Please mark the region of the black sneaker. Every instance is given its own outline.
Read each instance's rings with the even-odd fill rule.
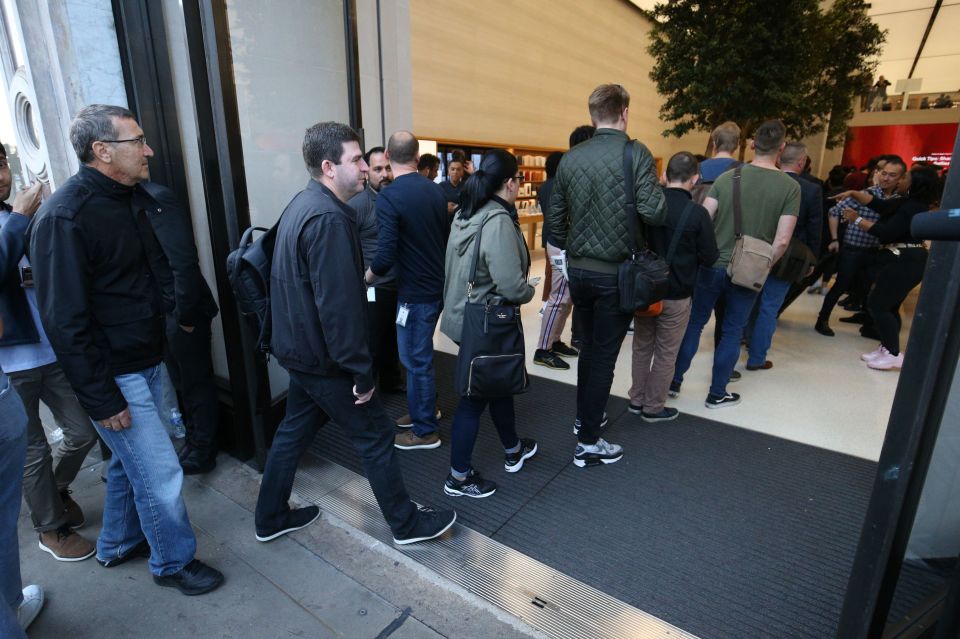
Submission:
[[[506,472],[514,473],[519,471],[523,468],[524,461],[534,456],[538,450],[538,446],[536,440],[521,437],[520,442],[521,446],[519,450],[513,453],[506,453],[504,465]]]
[[[219,587],[225,581],[222,573],[194,558],[179,572],[164,576],[153,576],[154,582],[160,586],[177,588],[182,594],[190,596],[205,594]]]
[[[611,464],[620,460],[623,455],[623,449],[621,445],[611,444],[601,438],[593,445],[578,444],[575,450],[574,464],[579,467],[583,467],[604,464]]]
[[[733,383],[738,381],[742,378],[742,374],[738,371],[734,370],[735,371],[732,371],[729,379],[729,383]]]
[[[817,321],[814,328],[816,332],[822,335],[831,337],[835,336],[835,332],[831,329],[826,321]]]
[[[566,362],[557,354],[551,351],[540,349],[536,349],[533,361],[534,364],[560,370],[568,370],[571,366]]]
[[[303,528],[309,525],[318,519],[320,515],[320,509],[315,505],[311,505],[306,507],[290,510],[286,515],[286,520],[281,527],[273,530],[263,530],[258,528],[256,534],[256,539],[261,542],[269,542],[279,537]]]
[[[642,415],[642,406],[630,403],[628,406],[628,412],[635,415]]]
[[[651,413],[641,412],[641,419],[646,422],[653,423],[673,420],[677,418],[679,414],[679,412],[676,408],[666,407],[656,413]]]
[[[580,418],[577,418],[574,425],[573,433],[578,436],[581,428],[581,422]],[[606,427],[608,423],[608,417],[606,412],[604,411],[602,421],[599,427],[602,429]]]
[[[444,482],[444,490],[445,494],[455,497],[463,496],[474,498],[485,498],[495,493],[497,489],[496,483],[485,479],[476,471],[472,469],[464,480],[458,480],[450,473]]]
[[[563,357],[578,357],[579,353],[579,350],[571,346],[566,345],[561,341],[557,341],[552,344],[550,351]]]
[[[111,559],[103,560],[99,556],[95,559],[100,565],[106,568],[112,568],[123,564],[135,558],[144,558],[149,559],[151,552],[148,542],[144,539],[125,553]]]
[[[394,536],[394,543],[404,545],[433,539],[445,533],[456,522],[456,512],[452,510],[445,510],[437,511],[427,506],[418,506],[418,518],[412,530],[405,536],[401,538]]]
[[[721,396],[708,395],[704,405],[708,408],[714,409],[737,405],[740,403],[740,395],[736,393],[726,393],[725,395]]]
[[[681,389],[681,382],[671,381],[668,392],[668,397],[675,398],[679,396]]]

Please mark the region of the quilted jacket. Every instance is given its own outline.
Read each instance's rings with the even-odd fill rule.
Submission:
[[[565,154],[558,168],[546,224],[553,245],[566,249],[570,266],[598,272],[616,274],[619,263],[628,257],[634,244],[629,237],[627,220],[624,214],[625,201],[623,167],[623,150],[628,138],[625,132],[601,127],[591,139],[578,145]],[[648,149],[641,143],[635,142],[634,156],[635,198],[642,245],[644,224],[661,227],[666,217],[665,201],[655,173],[655,162]]]

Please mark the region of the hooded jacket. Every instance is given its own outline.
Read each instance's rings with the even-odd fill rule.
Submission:
[[[513,210],[504,201],[494,198],[482,206],[468,219],[454,218],[445,257],[444,308],[439,330],[455,342],[461,342],[464,310],[467,299],[467,287],[472,265],[475,238],[480,227],[489,220],[483,227],[477,273],[470,298],[470,302],[479,302],[498,295],[510,303],[523,304],[532,299],[536,289],[528,283],[526,277],[530,261],[528,250]]]

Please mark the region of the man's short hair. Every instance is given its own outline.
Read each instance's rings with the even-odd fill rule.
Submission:
[[[421,171],[425,169],[431,169],[439,167],[440,161],[437,156],[428,153],[421,155],[418,164],[418,171]]]
[[[7,152],[6,148],[3,144],[1,140],[0,142],[0,154],[3,158],[7,158]]]
[[[465,160],[462,159],[458,157],[454,157],[448,161],[448,169],[451,164],[458,163],[462,166],[466,165],[465,164]]]
[[[885,169],[889,169],[890,165],[896,165],[901,167],[904,173],[908,170],[906,162],[899,155],[892,154],[884,156],[886,160]]]
[[[115,139],[117,134],[114,119],[136,119],[135,115],[127,108],[111,105],[93,104],[87,106],[80,110],[71,123],[69,133],[71,144],[81,164],[88,164],[94,160],[92,145],[95,141]]]
[[[549,179],[555,176],[561,160],[563,156],[563,152],[555,151],[548,156],[545,162],[546,177]]]
[[[594,123],[606,123],[617,122],[622,112],[629,106],[630,96],[620,84],[605,84],[597,87],[591,94],[588,100],[589,112]]]
[[[754,135],[754,145],[756,153],[762,155],[768,155],[776,153],[779,149],[784,140],[786,131],[784,126],[780,120],[770,120],[761,124],[757,129]]]
[[[321,122],[310,127],[306,130],[302,149],[304,161],[308,171],[313,178],[320,178],[322,161],[327,160],[335,164],[339,164],[343,155],[343,144],[351,141],[360,142],[360,137],[356,131],[347,125],[336,122]]]
[[[799,159],[807,154],[807,148],[803,143],[796,141],[791,141],[785,145],[784,149],[781,154],[780,162],[782,166],[791,165],[796,164]]]
[[[596,131],[596,127],[592,125],[581,125],[574,129],[569,136],[569,147],[571,148],[593,137]]]
[[[414,162],[417,157],[419,149],[419,143],[416,137],[411,133],[407,131],[398,131],[391,135],[388,141],[387,150],[392,163],[403,164],[408,164]]]
[[[686,151],[682,151],[673,155],[668,162],[666,169],[667,182],[685,182],[691,179],[699,173],[699,163],[696,158],[692,153]]]
[[[734,121],[726,121],[712,130],[711,137],[715,151],[731,152],[739,148],[741,131],[739,126]]]
[[[376,154],[383,154],[385,151],[384,147],[380,146],[369,149],[364,155],[364,160],[369,166],[371,157]]]

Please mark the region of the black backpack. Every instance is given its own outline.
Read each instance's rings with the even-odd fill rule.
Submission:
[[[243,233],[238,247],[228,255],[227,262],[228,278],[241,315],[247,319],[258,333],[256,348],[259,352],[269,353],[272,329],[270,297],[270,273],[279,222],[269,229],[258,227],[250,227]],[[254,231],[264,232],[257,240],[252,239]]]

